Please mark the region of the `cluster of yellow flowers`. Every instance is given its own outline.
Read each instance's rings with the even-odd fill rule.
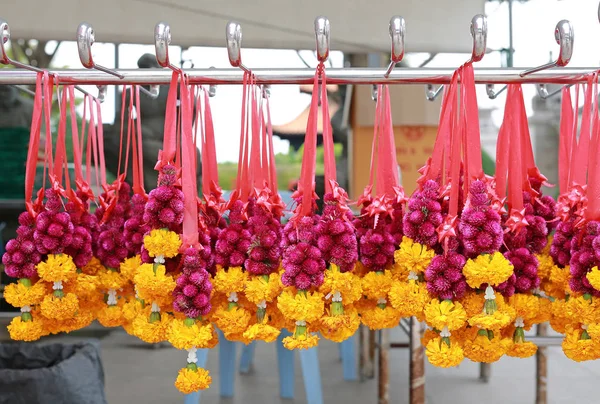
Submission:
[[[355,333],[361,323],[374,330],[396,327],[401,318],[414,316],[429,326],[422,339],[429,361],[437,367],[455,367],[465,358],[478,362],[494,362],[503,356],[530,357],[538,348],[525,338],[525,331],[538,323],[549,321],[554,329],[566,335],[563,346],[566,356],[577,361],[600,358],[600,300],[588,295],[577,296],[570,291],[568,284],[569,268],[557,268],[546,251],[538,256],[541,288],[530,294],[517,294],[507,298],[493,289],[512,276],[513,267],[501,253],[485,254],[466,261],[461,272],[470,288],[461,299],[441,300],[429,294],[424,273],[436,255],[433,250],[406,237],[396,249],[393,267],[379,272],[368,271],[359,261],[353,271],[343,273],[331,262],[326,270],[323,284],[318,289],[305,291],[283,286],[281,281],[282,269],[267,276],[250,275],[242,267],[218,268],[212,279],[211,312],[197,318],[189,318],[173,309],[173,297],[180,268],[168,271],[165,261],[180,255],[181,241],[180,235],[166,229],[155,229],[144,237],[144,247],[154,262],[144,264],[139,256],[125,259],[118,269],[105,268],[95,257],[84,268],[77,268],[69,255],[51,255],[37,265],[38,281],[24,279],[6,287],[4,296],[9,303],[20,308],[23,314],[12,321],[9,328],[12,339],[31,341],[51,333],[67,332],[86,326],[96,319],[105,327],[122,327],[129,333],[148,343],[170,342],[177,349],[188,351],[187,366],[179,371],[175,384],[180,391],[187,393],[208,387],[211,382],[210,374],[197,366],[196,349],[211,348],[218,344],[217,327],[229,341],[256,341],[275,342],[284,328],[292,334],[282,340],[287,349],[306,349],[318,345],[319,335],[334,342],[344,341]],[[596,267],[588,274],[592,285],[600,279],[600,272]]]

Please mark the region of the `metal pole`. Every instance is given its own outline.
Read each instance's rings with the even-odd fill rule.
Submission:
[[[386,69],[376,68],[346,68],[334,69],[327,69],[327,79],[329,84],[448,84],[455,70],[451,68],[411,68],[395,69],[388,79],[383,78]],[[78,69],[56,69],[51,72],[58,75],[58,84],[104,84],[108,85],[131,84],[155,84],[169,85],[173,71],[167,69],[120,69],[116,72],[125,77],[122,79],[96,70]],[[569,84],[585,81],[587,74],[598,69],[597,67],[581,68],[564,67],[545,70],[521,78],[522,68],[475,68],[475,82],[482,84],[521,83],[544,83]],[[253,69],[258,84],[312,84],[315,72],[313,69]],[[191,84],[242,84],[244,71],[237,69],[186,69],[185,71]],[[0,84],[21,84],[28,85],[35,84],[36,72],[19,69],[1,69],[0,74]]]

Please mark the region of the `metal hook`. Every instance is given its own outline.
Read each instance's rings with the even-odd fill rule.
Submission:
[[[229,60],[232,66],[241,68],[245,73],[250,73],[250,71],[247,67],[242,64],[241,59],[241,52],[242,32],[240,24],[234,21],[229,21],[226,26],[226,42]]]
[[[550,93],[549,94],[545,84],[539,84],[537,87],[537,91],[540,98],[544,100],[545,100],[554,96],[562,92],[563,87],[562,87]],[[565,88],[569,88],[573,86],[573,84],[568,84],[570,85],[564,86]]]
[[[374,102],[377,102],[378,96],[378,86],[375,84],[372,85],[371,93],[371,97]]]
[[[389,77],[395,66],[398,63],[403,59],[405,51],[404,43],[405,33],[405,21],[403,17],[399,16],[395,16],[391,18],[389,25],[389,34],[391,38],[391,52],[390,63],[384,76],[385,78]]]
[[[93,60],[91,48],[95,41],[95,34],[92,26],[84,22],[80,24],[77,30],[77,44],[80,61],[85,68],[99,70],[117,77],[123,80],[124,76],[115,71],[97,64]]]
[[[320,16],[315,19],[314,24],[315,33],[316,39],[316,44],[317,58],[320,63],[324,63],[328,59],[330,50],[330,25],[329,21],[327,17]]]
[[[557,23],[554,33],[556,41],[560,47],[559,55],[556,61],[552,62],[530,69],[523,71],[520,75],[521,77],[554,67],[563,67],[567,65],[571,58],[573,50],[574,34],[572,26],[568,20],[562,20]]]
[[[552,62],[521,72],[519,76],[523,77],[527,75],[554,67],[563,67],[567,65],[571,58],[573,50],[574,33],[570,22],[566,20],[562,20],[557,23],[555,30],[555,38],[560,47],[559,55],[556,61]],[[544,84],[537,85],[538,96],[539,95],[541,99],[546,99],[560,92],[561,89],[549,94]],[[489,99],[494,99],[508,87],[506,86],[502,87],[498,92],[494,92],[492,83],[485,86]]]
[[[162,67],[167,67],[172,70],[177,71],[182,70],[171,64],[169,57],[169,51],[168,47],[171,42],[171,38],[170,27],[167,23],[159,22],[155,27],[154,33],[155,47],[155,53],[158,64]]]
[[[427,87],[426,92],[426,96],[427,100],[432,101],[434,101],[438,96],[441,92],[443,88],[443,86],[439,86],[436,90],[434,90],[434,86],[432,84],[428,84]]]
[[[481,61],[484,56],[486,51],[487,37],[487,18],[479,13],[472,18],[470,28],[471,35],[473,39],[472,55],[470,61],[473,62],[477,62]]]
[[[485,16],[480,14],[477,14],[472,18],[470,26],[470,31],[473,41],[471,58],[467,62],[480,62],[486,53],[487,39],[487,20]],[[438,89],[434,91],[432,85],[427,85],[426,98],[430,101],[434,101],[440,93],[443,86],[438,87]]]
[[[262,96],[264,99],[268,99],[270,97],[271,91],[271,86],[268,84],[266,84],[262,86]]]
[[[218,87],[214,84],[210,84],[212,85],[209,85],[208,94],[210,98],[215,97],[217,88]],[[215,68],[216,67],[213,66],[209,67],[210,70],[215,69]]]
[[[11,59],[8,55],[5,46],[10,40],[10,28],[8,23],[4,20],[0,18],[0,63],[7,65],[13,65],[13,66],[40,73],[44,73],[44,70],[33,66],[27,65]]]
[[[494,88],[494,84],[486,84],[486,92],[489,98],[492,99],[496,99],[501,93],[507,89],[507,86],[502,87],[498,92],[495,92]]]

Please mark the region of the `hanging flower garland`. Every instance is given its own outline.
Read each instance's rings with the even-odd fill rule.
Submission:
[[[390,328],[397,326],[402,316],[408,316],[422,312],[423,305],[428,300],[424,285],[417,286],[416,279],[408,279],[409,271],[402,273],[394,267],[395,250],[402,240],[402,224],[403,206],[405,202],[404,193],[399,183],[390,103],[388,86],[378,86],[375,129],[372,149],[370,181],[358,202],[361,207],[361,215],[354,221],[357,231],[360,259],[366,271],[361,280],[361,285],[366,298],[358,303],[359,312],[363,323],[372,329]],[[411,266],[406,260],[400,259],[401,265]],[[372,194],[376,180],[376,196]]]
[[[242,106],[242,122],[240,134],[240,144],[237,182],[236,188],[232,193],[226,207],[229,211],[227,227],[220,232],[215,247],[216,253],[215,260],[217,268],[213,283],[219,295],[214,298],[219,302],[213,315],[214,322],[228,340],[249,342],[243,335],[250,323],[255,305],[246,300],[244,293],[244,289],[248,279],[248,269],[245,264],[252,246],[252,235],[248,225],[251,179],[249,171],[250,147],[255,147],[250,142],[251,129],[255,129],[248,122],[255,112],[252,102],[255,90],[253,76],[249,73],[244,73],[244,80]]]
[[[248,227],[251,237],[251,242],[247,258],[244,265],[249,275],[245,287],[245,296],[251,304],[256,305],[254,319],[250,321],[248,329],[243,334],[244,339],[251,341],[260,340],[267,342],[274,342],[281,332],[273,318],[281,317],[276,306],[276,299],[282,288],[279,271],[281,264],[281,241],[283,205],[277,194],[277,180],[273,147],[268,94],[264,90],[262,99],[256,92],[252,92],[252,145],[249,162],[253,188],[248,204]],[[267,116],[266,122],[263,114],[266,106]],[[260,104],[256,98],[261,98]]]
[[[142,263],[137,270],[133,279],[137,297],[150,307],[150,315],[143,309],[131,322],[134,335],[148,343],[158,343],[167,339],[167,330],[172,319],[173,301],[173,293],[176,287],[175,277],[180,263],[181,234],[184,215],[184,196],[181,187],[181,175],[179,155],[177,148],[179,132],[177,122],[177,93],[179,73],[173,72],[168,94],[163,147],[158,156],[158,161],[155,168],[159,172],[157,187],[149,193],[143,216],[143,220],[151,230],[144,235],[141,256]]]

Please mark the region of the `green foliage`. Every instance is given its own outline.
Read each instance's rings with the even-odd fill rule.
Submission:
[[[495,160],[490,157],[488,153],[484,150],[482,150],[482,164],[485,175],[486,174],[491,176],[495,174]]]

